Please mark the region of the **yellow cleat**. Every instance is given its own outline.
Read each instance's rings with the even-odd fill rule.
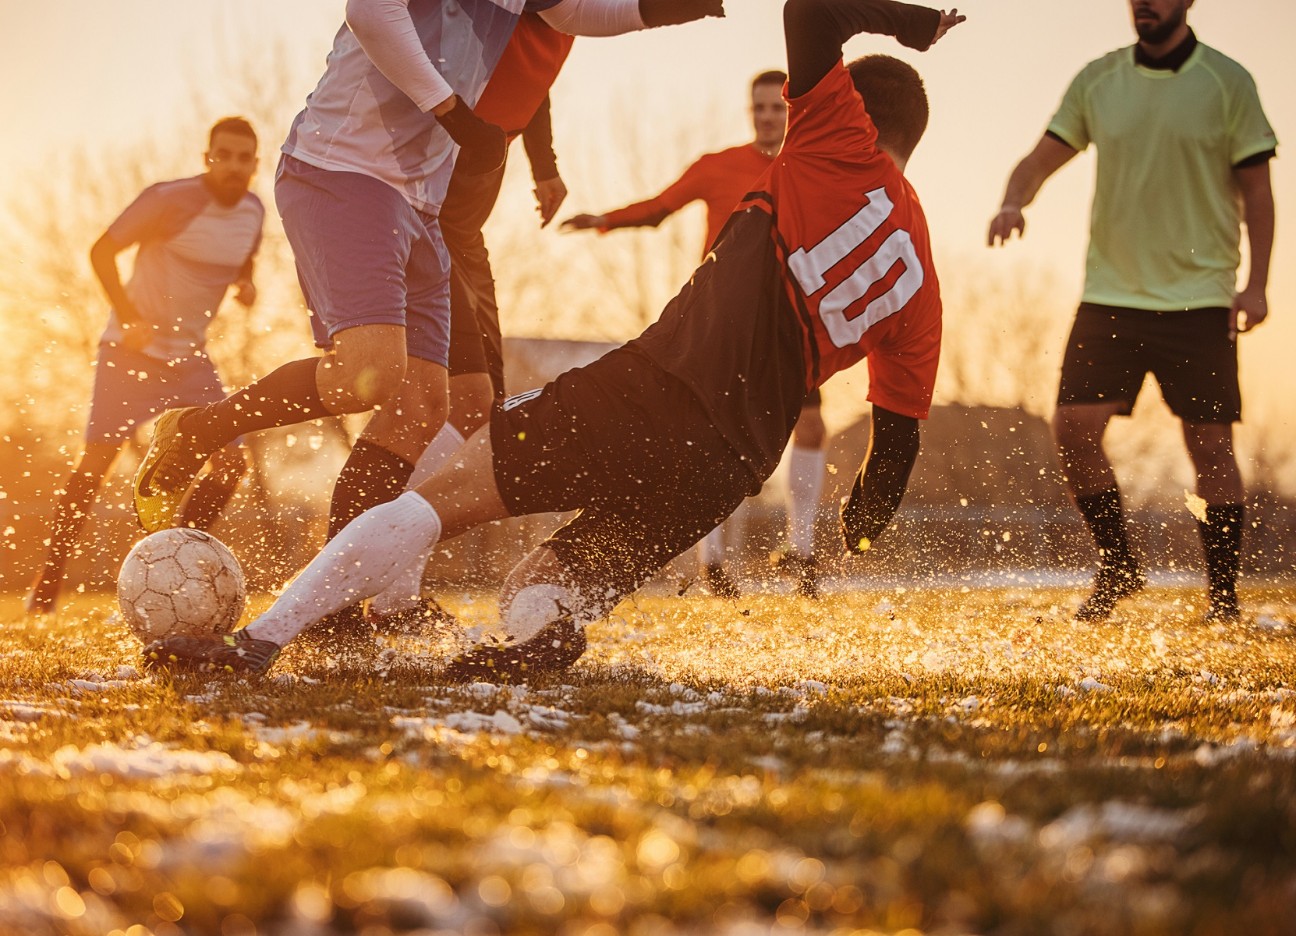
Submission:
[[[157,418],[149,447],[133,479],[133,497],[136,514],[141,526],[150,533],[171,527],[177,510],[184,496],[210,453],[195,450],[195,439],[180,432],[180,420],[198,407],[167,409]]]

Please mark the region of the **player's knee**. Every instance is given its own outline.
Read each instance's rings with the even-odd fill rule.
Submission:
[[[826,436],[826,428],[819,409],[804,409],[794,428],[793,437],[793,443],[796,447],[810,449],[819,449],[823,447]]]
[[[317,372],[317,384],[321,397],[330,410],[336,413],[362,412],[387,403],[398,394],[405,378],[407,366],[404,359],[369,358],[343,361],[334,356],[323,359]]]

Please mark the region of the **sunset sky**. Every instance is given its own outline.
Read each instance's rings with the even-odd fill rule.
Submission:
[[[344,8],[341,0],[226,0],[212,4],[176,3],[171,0],[51,0],[40,4],[5,2],[6,54],[1,59],[0,206],[62,148],[108,146],[137,139],[161,139],[199,86],[220,113],[240,111],[240,101],[221,90],[230,81],[218,71],[242,46],[280,48],[302,81],[296,99],[285,103],[283,126],[264,127],[267,175],[288,121],[316,80]],[[849,56],[882,49],[912,60],[925,75],[934,108],[931,127],[908,172],[925,201],[940,259],[947,269],[982,265],[1010,276],[1013,270],[1052,270],[1069,308],[1078,297],[1093,171],[1092,153],[1063,170],[1028,212],[1028,238],[1002,252],[984,248],[985,225],[997,207],[1008,171],[1037,139],[1071,77],[1085,62],[1132,40],[1127,0],[978,0],[960,8],[970,19],[926,55],[911,53],[886,40],[858,37],[846,48]],[[579,166],[573,150],[619,159],[610,122],[642,119],[646,132],[671,137],[671,121],[705,129],[702,147],[719,148],[741,141],[748,132],[743,98],[751,74],[784,64],[779,0],[727,0],[729,18],[628,37],[580,40],[554,93],[556,141],[564,166]],[[1274,171],[1280,230],[1270,291],[1272,321],[1242,344],[1248,399],[1287,398],[1296,390],[1296,369],[1286,364],[1296,343],[1296,277],[1291,219],[1296,208],[1296,161],[1287,148],[1296,138],[1296,64],[1290,42],[1296,31],[1296,4],[1289,0],[1199,0],[1189,16],[1201,39],[1243,63],[1255,75],[1264,105],[1282,143]],[[571,211],[613,208],[568,172]],[[655,181],[670,182],[682,166],[655,168]],[[626,191],[624,201],[652,193]]]

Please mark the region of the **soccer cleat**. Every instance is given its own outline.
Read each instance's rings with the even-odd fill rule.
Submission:
[[[270,641],[246,637],[240,632],[226,635],[185,635],[168,637],[150,644],[144,648],[144,664],[146,668],[178,674],[227,674],[259,676],[269,670],[281,650],[280,646]]]
[[[150,533],[173,526],[177,509],[196,476],[211,453],[196,451],[193,437],[184,435],[180,429],[180,423],[184,416],[198,409],[198,406],[166,410],[156,420],[150,445],[133,479],[133,497],[136,514],[142,527]]]
[[[521,682],[534,675],[561,671],[570,667],[585,651],[587,643],[583,627],[574,623],[567,615],[543,627],[533,638],[518,644],[482,645],[460,654],[441,673],[447,681],[461,683],[478,681],[500,683]]]
[[[735,581],[720,564],[709,564],[703,567],[702,574],[703,581],[714,596],[729,599],[736,599],[740,597],[740,591]]]
[[[420,635],[427,627],[436,630],[458,629],[458,620],[433,599],[421,596],[417,604],[388,613],[378,613],[370,609],[365,612],[364,620],[376,633],[396,635]]]
[[[815,600],[820,598],[818,566],[813,557],[806,557],[791,549],[784,549],[771,554],[770,561],[775,571],[796,575],[797,581],[793,591],[799,596]]]
[[[1100,621],[1108,619],[1118,600],[1134,594],[1146,586],[1146,578],[1136,564],[1131,563],[1114,566],[1101,565],[1095,575],[1092,592],[1079,607],[1075,615],[1077,621]]]

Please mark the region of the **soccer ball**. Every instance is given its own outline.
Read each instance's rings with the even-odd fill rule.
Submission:
[[[218,634],[232,632],[242,615],[246,595],[243,574],[237,559],[223,543],[205,532],[188,528],[171,528],[149,535],[135,544],[124,560],[117,580],[117,593],[123,617],[134,633],[145,643],[174,635]]]

